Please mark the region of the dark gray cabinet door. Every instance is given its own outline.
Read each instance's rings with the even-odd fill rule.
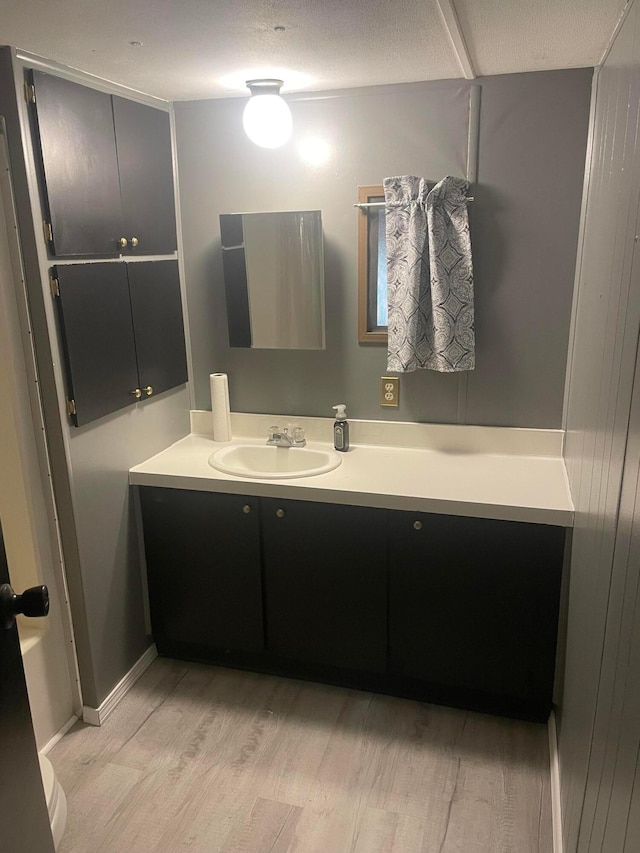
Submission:
[[[183,654],[187,645],[196,656],[198,647],[260,652],[264,647],[258,499],[251,497],[159,488],[141,487],[140,490],[153,634],[160,653],[176,654],[176,643]]]
[[[142,390],[152,388],[152,393],[156,394],[187,382],[187,369],[181,296],[177,261],[167,261],[127,263],[131,305],[138,368],[139,386]]]
[[[296,501],[261,499],[265,580],[267,640],[269,653],[288,659],[382,674],[386,668],[386,514],[384,510]]]
[[[67,377],[67,396],[75,402],[74,423],[79,426],[186,382],[187,372],[182,309],[177,261],[75,264],[57,266],[53,271],[59,283],[58,313]]]
[[[393,511],[389,523],[389,649],[391,670],[396,674],[424,680],[438,686],[465,689],[532,704],[533,714],[549,712],[552,697],[560,585],[563,561],[564,529],[542,525]]]
[[[169,114],[164,111],[113,95],[113,113],[117,150],[124,236],[128,242],[124,252],[132,254],[146,255],[173,253],[177,248],[170,121]],[[134,237],[137,244],[131,244]]]
[[[47,210],[45,215],[52,225],[51,253],[57,257],[107,257],[130,253],[144,255],[173,253],[177,248],[170,117],[165,111],[99,91],[40,71],[33,71],[30,76],[36,92],[35,111]]]
[[[53,233],[52,251],[57,257],[116,256],[119,252],[118,241],[122,234],[121,211],[115,136],[114,132],[111,96],[61,78],[34,70],[32,80],[35,87],[37,122],[48,211]]]
[[[59,286],[58,311],[67,372],[68,397],[75,401],[75,422],[78,427],[133,403],[136,399],[132,392],[139,386],[126,264],[120,263],[59,265],[55,270]]]

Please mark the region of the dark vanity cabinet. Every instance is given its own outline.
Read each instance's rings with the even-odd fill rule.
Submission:
[[[378,509],[261,498],[266,607],[270,651],[279,657],[354,670],[383,673],[386,667],[386,512]]]
[[[261,651],[264,647],[264,641],[258,498],[167,489],[148,489],[141,490],[141,507],[143,516],[150,602],[154,638],[160,654],[202,657],[208,649],[246,651]]]
[[[187,370],[182,309],[177,261],[169,260],[129,263],[103,263],[59,265],[51,271],[59,322],[60,337],[65,359],[68,411],[75,425],[79,426],[186,382]]]
[[[177,247],[170,120],[166,111],[108,94],[50,74],[32,70],[30,78],[35,124],[36,147],[39,151],[46,221],[50,224],[49,249],[55,257],[114,257],[120,254],[152,255],[173,253]]]
[[[140,487],[153,631],[161,653],[338,683],[431,701],[545,721],[551,707],[565,530],[550,526],[310,502]]]
[[[539,703],[542,717],[549,711],[553,683],[565,529],[552,526],[443,515],[389,511],[389,670],[394,676],[424,681],[436,696],[454,690],[463,702],[465,697],[485,698],[489,708],[494,701],[504,707],[535,709]]]

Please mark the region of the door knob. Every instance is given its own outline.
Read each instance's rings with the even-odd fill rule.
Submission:
[[[153,388],[150,384],[143,389],[146,393],[147,396],[151,396],[153,393]]]
[[[131,246],[135,248],[136,247],[139,245],[139,241],[137,237],[132,237],[130,241],[131,242]]]
[[[128,240],[124,237],[120,237],[118,241],[118,245],[122,248],[126,248],[128,244]]]
[[[50,605],[48,588],[44,585],[29,588],[21,595],[15,594],[10,584],[1,584],[0,589],[0,627],[7,629],[12,628],[15,622],[15,615],[22,614],[29,617],[42,617],[48,614]]]

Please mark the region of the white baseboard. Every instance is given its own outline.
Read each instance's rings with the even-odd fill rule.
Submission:
[[[560,790],[559,760],[558,753],[557,733],[555,713],[552,709],[549,719],[548,726],[550,765],[550,777],[552,820],[553,844],[553,849],[554,853],[563,853],[562,820]]]
[[[79,719],[77,715],[73,715],[62,727],[39,751],[40,755],[45,755],[54,747]]]
[[[109,715],[157,656],[156,644],[152,644],[108,695],[98,708],[83,705],[83,721],[89,725],[101,726]]]

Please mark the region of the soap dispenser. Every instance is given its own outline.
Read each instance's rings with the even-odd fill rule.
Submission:
[[[337,451],[346,452],[349,448],[349,424],[346,418],[346,404],[338,404],[332,408],[337,412],[333,428],[334,440],[334,446]]]

